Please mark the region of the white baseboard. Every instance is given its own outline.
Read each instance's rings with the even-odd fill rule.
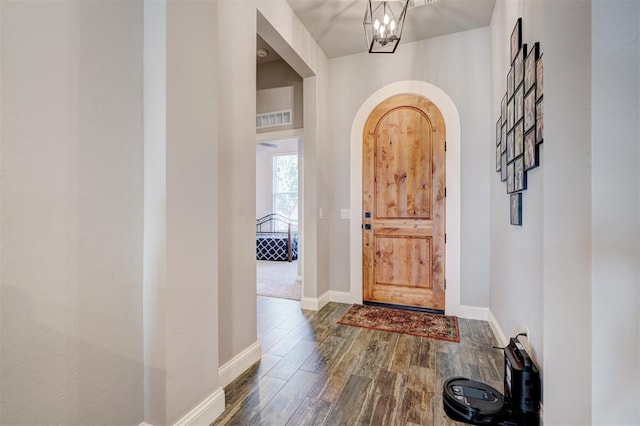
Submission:
[[[317,311],[321,309],[329,302],[343,303],[347,304],[358,303],[353,301],[352,293],[348,292],[330,290],[317,298],[313,298],[303,297],[301,300],[301,308],[303,309]],[[460,305],[457,317],[458,316],[462,318],[477,320],[489,321],[490,310],[488,308],[465,305]]]
[[[222,387],[226,386],[255,363],[261,359],[262,351],[260,342],[257,341],[223,365],[219,367],[219,380]]]
[[[317,298],[301,297],[301,308],[307,310],[318,311],[327,304],[330,300],[330,292],[328,291]]]
[[[495,317],[491,311],[492,310],[488,310],[488,317],[487,319],[499,346],[505,346],[509,343],[509,339],[507,339],[500,325]]]
[[[302,297],[301,300],[301,309],[305,310],[318,311],[318,300],[319,299],[315,298]]]
[[[318,302],[319,302],[318,306],[318,310],[322,309],[322,308],[330,302],[330,293],[331,292],[327,291],[318,298]]]
[[[467,319],[477,320],[488,321],[488,314],[489,310],[488,308],[480,307],[465,305],[460,305],[459,310],[459,317]]]
[[[223,388],[221,387],[182,418],[176,422],[174,426],[208,426],[220,416],[224,412],[225,406],[225,394]]]
[[[342,303],[347,304],[351,304],[353,303],[353,299],[351,293],[349,292],[336,291],[330,290],[329,293],[329,298],[331,302]]]
[[[462,318],[486,321],[488,322],[497,341],[499,346],[506,346],[509,342],[497,320],[489,308],[461,305],[459,308],[458,316]]]

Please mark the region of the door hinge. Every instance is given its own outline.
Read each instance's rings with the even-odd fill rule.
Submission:
[[[444,237],[444,241],[446,245],[447,242],[447,235],[445,232]]]
[[[447,195],[447,189],[445,186],[444,191],[444,196],[446,199]]]
[[[446,291],[447,286],[447,282],[445,278],[444,283],[444,287]]]
[[[444,149],[446,153],[447,150],[447,141],[445,141],[444,144]]]

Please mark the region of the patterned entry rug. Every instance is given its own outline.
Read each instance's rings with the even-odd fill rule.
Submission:
[[[350,308],[337,323],[341,324],[366,328],[407,334],[454,342],[459,342],[460,338],[457,317],[434,314],[422,312],[364,305],[353,304]]]

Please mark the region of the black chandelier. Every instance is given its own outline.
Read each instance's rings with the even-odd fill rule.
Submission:
[[[378,1],[368,0],[367,8],[365,14],[363,22],[369,53],[394,53],[401,38],[409,0],[383,1]]]

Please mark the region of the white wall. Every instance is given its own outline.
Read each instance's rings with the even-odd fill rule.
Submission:
[[[293,86],[284,86],[270,89],[261,89],[257,90],[256,110],[257,114],[270,112],[289,109],[293,110]],[[264,131],[265,129],[259,129]]]
[[[529,175],[529,188],[524,192],[523,228],[508,227],[508,209],[501,207],[502,185],[492,181],[491,309],[507,334],[520,331],[519,326],[527,325],[532,333],[532,351],[543,371],[544,424],[638,424],[640,393],[638,360],[640,351],[639,290],[640,217],[639,198],[639,68],[638,30],[640,22],[639,4],[634,1],[570,1],[550,0],[543,2],[497,0],[492,21],[492,115],[495,123],[503,90],[509,36],[517,17],[523,16],[524,42],[540,41],[544,55],[545,113],[545,136],[540,167]],[[519,262],[504,262],[505,257]]]
[[[591,3],[582,1],[550,1],[545,3],[544,24],[546,42],[544,67],[545,88],[545,154],[542,172],[544,182],[543,209],[544,222],[543,237],[543,258],[544,330],[543,353],[545,416],[553,424],[591,424],[592,379],[591,374],[591,267],[591,146]],[[567,386],[582,391],[574,393],[566,392]],[[571,353],[580,354],[574,357],[565,357]]]
[[[143,8],[141,2],[2,2],[0,8],[2,142],[1,149],[1,260],[0,391],[1,397],[0,424],[138,424],[143,418],[142,277],[143,194],[142,83]]]
[[[527,326],[530,332],[531,354],[542,369],[545,424],[590,424],[591,394],[590,328],[584,325],[590,323],[590,183],[589,76],[590,11],[588,2],[529,2],[517,0],[497,0],[492,20],[492,121],[496,123],[499,113],[500,101],[506,90],[506,75],[509,64],[509,38],[518,17],[523,17],[523,42],[530,44],[539,40],[544,59],[545,106],[545,141],[540,150],[540,167],[528,173],[528,188],[523,195],[523,227],[509,226],[508,200],[503,183],[499,181],[497,173],[492,172],[491,273],[491,310],[507,336],[512,336]],[[566,388],[581,389],[581,392],[566,392]],[[487,148],[495,153],[495,143]]]
[[[527,172],[527,187],[522,196],[522,226],[510,225],[509,206],[509,196],[506,192],[506,182],[501,182],[499,173],[495,172],[495,125],[500,115],[501,101],[506,92],[506,78],[510,65],[510,37],[518,18],[522,17],[523,41],[530,49],[535,42],[540,42],[540,52],[545,53],[543,18],[543,2],[528,2],[517,0],[497,0],[491,22],[491,120],[493,124],[491,142],[488,147],[494,155],[488,165],[490,170],[491,210],[491,249],[490,253],[491,277],[491,311],[507,337],[514,336],[528,327],[531,344],[531,355],[542,364],[542,344],[543,330],[542,307],[543,300],[542,285],[542,229],[543,187],[542,170],[545,166],[545,143],[540,146],[540,167]]]
[[[593,1],[591,18],[592,38],[591,92],[592,96],[591,126],[592,138],[592,331],[592,420],[594,424],[640,424],[640,337],[640,294],[640,181],[639,176],[640,106],[640,2],[619,0],[613,1]]]
[[[272,213],[273,196],[272,192],[273,186],[273,153],[274,149],[264,146],[256,145],[256,219],[260,218],[268,214]]]
[[[287,127],[283,126],[282,129],[291,128],[299,129],[303,127],[303,84],[302,77],[285,62],[281,60],[263,64],[257,66],[257,71],[256,86],[258,90],[288,86],[293,86],[293,125]],[[259,104],[257,112],[269,112],[265,110],[261,110],[261,106]]]
[[[164,307],[159,304],[161,289],[166,287],[166,233],[166,182],[167,178],[166,167],[167,160],[166,151],[166,80],[167,74],[166,59],[166,31],[166,3],[161,1],[144,3],[144,51],[143,55],[144,111],[144,166],[143,293],[144,357],[145,370],[144,381],[144,417],[150,423],[166,422],[166,413],[164,409],[166,380],[166,368],[164,360],[164,354],[166,350]]]
[[[488,307],[489,301],[489,230],[487,225],[489,218],[489,205],[488,201],[490,170],[485,166],[491,159],[484,148],[489,142],[489,95],[489,28],[484,28],[413,43],[402,43],[394,55],[373,55],[366,53],[337,58],[330,60],[331,78],[330,96],[332,115],[331,133],[332,149],[328,182],[333,188],[329,206],[324,212],[330,222],[331,242],[331,290],[349,292],[349,264],[361,260],[349,258],[349,221],[340,219],[340,209],[349,208],[350,192],[345,182],[349,182],[350,143],[351,127],[356,113],[365,100],[378,89],[391,83],[406,80],[426,81],[443,90],[454,102],[461,119],[462,218],[461,303],[468,305]]]
[[[218,175],[217,34],[216,30],[217,2],[164,2],[152,1],[145,5],[145,172],[145,274],[144,278],[145,312],[145,421],[152,424],[176,423],[202,402],[205,422],[224,410],[224,399],[218,376],[218,214],[217,185]]]
[[[346,186],[346,182],[336,180],[335,170],[332,166],[333,158],[333,147],[336,141],[330,137],[329,129],[331,125],[329,117],[335,117],[335,112],[329,102],[329,78],[330,72],[329,61],[322,57],[323,61],[318,61],[317,75],[310,84],[314,85],[315,97],[310,99],[314,102],[313,107],[308,107],[307,100],[305,96],[305,136],[308,128],[316,142],[315,178],[317,182],[317,207],[322,208],[323,214],[317,222],[317,273],[316,294],[319,298],[331,291],[331,274],[333,270],[332,257],[335,247],[332,243],[332,234],[335,230],[332,226],[334,208],[332,208],[331,197],[342,188]],[[303,259],[305,267],[309,264],[306,256],[309,239],[303,235]],[[308,296],[314,288],[303,281],[303,293]],[[307,166],[314,161],[313,157],[306,156],[303,160]],[[303,190],[305,198],[312,195],[305,186]],[[309,118],[312,114],[317,118],[313,122]],[[307,273],[305,268],[304,275],[306,281]]]
[[[255,159],[255,4],[222,2],[203,2],[170,3],[166,16],[166,31],[156,28],[165,50],[144,58],[161,67],[166,53],[166,76],[158,69],[145,81],[152,94],[147,105],[147,157],[143,159],[143,4],[134,2],[2,2],[2,291],[2,423],[139,424],[143,419],[160,424],[175,422],[194,407],[218,393],[218,352],[223,363],[256,341],[255,292],[254,246],[255,174]],[[304,32],[289,33],[294,16],[284,1],[265,3],[265,8],[284,30],[288,42],[314,67],[326,60]],[[228,34],[236,31],[234,45],[217,52],[217,29]],[[143,160],[153,182],[143,189]],[[225,244],[219,260],[224,267],[216,269],[217,242]],[[226,124],[217,131],[217,105],[224,105],[219,118]],[[162,78],[166,78],[166,107],[162,109]],[[233,82],[216,93],[215,80]],[[217,238],[216,221],[226,224]],[[316,144],[321,129],[307,139]],[[148,226],[143,228],[143,201]],[[224,283],[216,300],[218,279]],[[226,142],[216,149],[217,137]],[[225,158],[217,169],[217,157]],[[143,252],[146,264],[143,283]],[[217,342],[220,327],[220,352]]]
[[[256,173],[255,158],[256,68],[255,60],[256,32],[256,6],[251,2],[219,2],[218,31],[235,42],[228,44],[222,43],[218,55],[226,60],[218,62],[218,77],[226,83],[220,86],[219,94],[220,120],[224,125],[219,128],[220,145],[218,154],[220,158],[218,191],[220,208],[219,219],[224,226],[220,228],[218,245],[225,248],[219,252],[219,307],[220,337],[219,358],[222,365],[257,341],[255,284],[256,280],[255,263],[255,191]]]

